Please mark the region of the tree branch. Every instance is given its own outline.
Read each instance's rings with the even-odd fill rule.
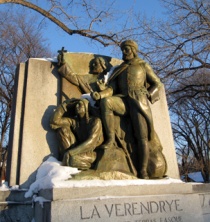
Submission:
[[[114,44],[119,45],[119,42],[113,39],[113,37],[114,35],[109,36],[109,35],[99,33],[99,32],[88,30],[82,29],[84,30],[73,30],[69,28],[55,17],[47,11],[37,6],[32,3],[22,0],[0,0],[0,4],[4,4],[9,3],[18,4],[24,6],[33,10],[39,13],[50,20],[57,25],[63,30],[70,35],[77,34],[87,38],[96,40],[104,46],[109,46],[107,45]],[[111,41],[111,43],[107,43],[103,40],[107,40]]]

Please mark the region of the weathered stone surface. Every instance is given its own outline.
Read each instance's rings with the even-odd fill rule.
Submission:
[[[132,186],[116,186],[96,187],[98,186],[86,187],[58,188],[50,190],[42,190],[39,194],[39,199],[47,201],[41,204],[36,202],[35,207],[32,207],[32,200],[23,198],[26,191],[21,190],[7,191],[0,191],[0,221],[4,222],[13,221],[32,221],[33,217],[37,222],[49,222],[70,221],[74,222],[83,221],[102,221],[106,222],[111,221],[118,221],[141,222],[145,221],[166,222],[183,222],[187,221],[206,222],[210,222],[210,184],[178,183],[173,184],[152,185]]]
[[[181,195],[143,196],[128,198],[120,198],[112,197],[106,198],[76,200],[66,201],[56,201],[51,203],[51,215],[52,221],[61,222],[69,221],[69,220],[77,222],[82,221],[97,221],[110,222],[114,221],[118,222],[126,221],[133,222],[140,221],[165,222],[174,221],[179,222],[183,221],[185,222],[198,221],[202,221],[201,207],[199,201],[199,196],[191,194],[192,195]]]
[[[201,207],[202,209],[203,221],[205,222],[209,222],[210,220],[210,193],[201,193],[200,195],[199,193]]]
[[[20,190],[8,191],[10,190],[0,191],[0,221],[3,222],[14,222],[18,221],[23,222],[27,222],[31,221],[34,217],[34,210],[32,206],[32,198],[29,198],[25,199],[24,197],[25,191]]]
[[[155,103],[151,105],[151,109],[153,117],[154,127],[159,137],[161,143],[163,147],[163,154],[165,155],[167,163],[167,167],[168,167],[166,174],[167,175],[172,178],[179,178],[179,174],[176,155],[175,150],[170,120],[167,102],[164,88],[163,86],[160,90],[160,100]]]
[[[108,186],[103,182],[104,186],[94,186],[94,185],[87,187],[78,187],[74,185],[76,187],[68,188],[58,188],[42,190],[38,194],[46,199],[54,201],[58,200],[73,199],[83,199],[91,197],[91,198],[95,198],[99,196],[128,196],[151,195],[158,195],[181,194],[189,194],[194,193],[192,184],[184,183],[159,184],[147,185],[148,184],[136,185],[118,186],[113,184]],[[208,191],[209,193],[210,191],[210,186]]]
[[[54,108],[58,104],[59,96],[59,79],[55,68],[51,62],[34,59],[29,59],[28,63],[20,65],[19,74],[17,77],[15,94],[17,95],[13,109],[12,122],[14,122],[14,127],[11,128],[9,148],[9,152],[11,156],[8,160],[7,181],[9,181],[10,185],[20,184],[24,187],[27,187],[35,178],[35,172],[46,156],[47,156],[51,153],[57,155],[57,142],[55,132],[50,129],[49,124],[49,120]]]
[[[110,221],[131,222],[148,222],[189,222],[193,221],[200,222],[207,222],[210,218],[210,207],[209,203],[210,199],[210,185],[206,186],[205,191],[202,193],[194,191],[194,184],[189,184],[182,183],[178,184],[147,185],[139,186],[128,186],[124,187],[116,186],[111,187],[69,188],[58,188],[51,190],[45,190],[39,193],[45,198],[49,198],[52,202],[46,204],[43,209],[38,203],[36,206],[36,217],[37,221],[52,221],[61,222],[70,221],[74,222],[83,221],[89,221],[94,222],[101,221],[106,222]],[[202,183],[197,191],[203,191]]]
[[[14,185],[18,183],[18,175],[17,173],[19,168],[20,162],[18,157],[20,146],[20,132],[22,131],[21,127],[22,115],[23,103],[24,97],[23,99],[24,91],[23,93],[24,89],[25,76],[26,78],[25,73],[26,65],[22,63],[17,67],[15,79],[14,95],[13,100],[11,117],[12,115],[11,122],[9,140],[9,149],[7,161],[7,172],[6,170],[7,176],[7,180],[9,180],[10,181],[12,185]]]

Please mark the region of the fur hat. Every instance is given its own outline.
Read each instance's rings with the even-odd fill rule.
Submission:
[[[134,47],[134,48],[137,52],[138,48],[138,44],[134,41],[132,40],[125,40],[127,41],[123,41],[120,46],[121,50],[124,46],[129,46]]]

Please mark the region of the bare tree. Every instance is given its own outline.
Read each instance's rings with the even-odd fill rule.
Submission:
[[[49,49],[41,33],[41,28],[35,28],[34,22],[32,23],[33,18],[30,19],[25,17],[22,13],[18,14],[13,14],[6,12],[2,12],[0,15],[0,36],[1,40],[0,45],[0,115],[0,158],[2,153],[8,142],[8,132],[10,125],[11,103],[12,103],[14,82],[15,72],[16,67],[19,63],[24,62],[31,57],[41,57],[50,55]],[[1,157],[0,160],[1,163]]]
[[[181,173],[185,174],[195,171],[201,171],[204,177],[204,182],[209,182],[209,178],[210,174],[209,169],[209,137],[210,111],[206,104],[202,104],[197,102],[187,101],[183,102],[182,105],[178,107],[173,109],[173,112],[176,116],[176,121],[172,122],[173,126],[174,136],[177,150],[177,154],[181,157],[182,165]],[[205,112],[201,110],[201,105]]]
[[[118,45],[124,40],[128,38],[136,39],[140,47],[139,53],[151,63],[157,72],[165,82],[172,89],[174,80],[178,81],[184,79],[193,74],[196,70],[205,68],[210,69],[209,52],[210,18],[210,4],[208,0],[160,0],[167,9],[165,19],[161,20],[153,20],[145,18],[143,19],[141,14],[136,14],[133,5],[125,11],[116,8],[115,0],[109,1],[103,4],[104,0],[81,0],[61,1],[49,0],[44,3],[40,0],[29,1],[19,0],[0,0],[0,4],[4,4],[8,3],[21,5],[37,12],[42,15],[43,20],[48,19],[54,23],[63,30],[70,35],[79,35],[92,40],[100,43],[104,46],[113,45]]]
[[[202,171],[206,182],[209,181],[209,134],[210,128],[209,120],[210,72],[210,4],[209,0],[161,0],[166,10],[165,18],[161,20],[153,20],[145,19],[143,23],[141,18],[137,17],[138,24],[142,27],[136,34],[143,40],[140,45],[140,52],[152,65],[165,84],[171,113],[171,117],[173,124],[173,128],[177,151],[178,154],[181,158],[182,172],[193,168],[192,165],[196,168]]]
[[[115,45],[119,45],[122,40],[131,36],[133,30],[137,29],[137,27],[131,27],[131,23],[129,22],[132,17],[132,7],[123,11],[117,8],[114,0],[110,1],[106,1],[106,3],[102,0],[82,0],[60,1],[51,0],[47,1],[43,5],[43,1],[35,0],[37,1],[11,0],[0,0],[0,4],[10,3],[17,4],[24,6],[37,12],[43,16],[43,19],[48,19],[54,23],[64,31],[70,35],[79,35],[84,37],[87,39],[94,40],[94,42],[98,42],[104,46]]]
[[[161,0],[166,9],[165,16],[162,20],[150,20],[145,19],[143,23],[141,19],[136,18],[141,28],[137,34],[141,35],[142,42],[141,47],[141,51],[146,52],[146,57],[153,65],[158,73],[169,86],[173,88],[174,81],[184,81],[196,71],[200,69],[210,69],[210,60],[209,56],[210,50],[209,42],[210,36],[210,2],[207,0]]]
[[[210,163],[209,159],[210,149],[210,106],[209,102],[210,94],[210,87],[209,85],[210,81],[209,77],[209,73],[203,72],[193,76],[188,83],[177,86],[177,93],[175,96],[175,101],[171,108],[172,116],[172,123],[176,147],[177,149],[177,154],[181,161],[180,173],[186,175],[191,172],[196,171],[201,171],[205,182],[209,182],[210,174]]]

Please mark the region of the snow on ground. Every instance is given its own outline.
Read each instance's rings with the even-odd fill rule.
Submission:
[[[9,190],[8,183],[4,181],[2,181],[2,185],[0,187],[0,191],[5,191]]]
[[[60,162],[53,157],[49,157],[39,168],[36,177],[36,182],[32,183],[28,191],[25,196],[25,197],[29,197],[36,193],[40,190],[42,189],[55,188],[59,188],[82,187],[111,186],[115,185],[120,186],[136,185],[155,184],[165,184],[178,183],[182,183],[182,180],[168,178],[156,180],[140,180],[142,179],[134,180],[69,180],[70,177],[71,179],[71,175],[79,173],[80,171],[76,168],[62,166]]]
[[[110,186],[119,186],[140,185],[163,184],[180,183],[184,183],[178,179],[167,178],[154,180],[144,180],[140,179],[134,180],[69,180],[71,176],[80,172],[77,168],[68,167],[66,166],[62,166],[61,162],[55,158],[51,156],[44,162],[41,165],[37,170],[36,181],[32,183],[28,191],[26,192],[25,197],[30,197],[37,193],[40,189],[60,188],[83,187],[96,187],[101,186],[99,187]],[[0,189],[0,190],[4,189],[8,189],[6,182]],[[17,189],[17,186],[15,186],[10,189]]]

